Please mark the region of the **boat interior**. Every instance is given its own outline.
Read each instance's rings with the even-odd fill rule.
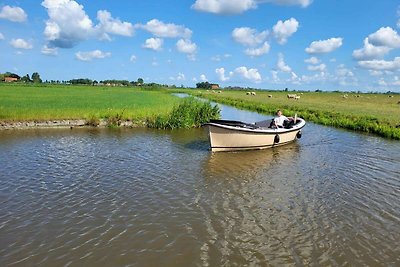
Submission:
[[[214,123],[224,125],[243,128],[250,129],[276,129],[276,127],[273,122],[273,119],[267,119],[269,120],[265,120],[253,123],[247,123],[239,121],[229,120],[211,120],[210,123]],[[290,129],[295,125],[301,122],[302,121],[298,119],[297,118],[295,122],[294,120],[289,121],[285,121],[284,126],[283,128],[288,129]]]

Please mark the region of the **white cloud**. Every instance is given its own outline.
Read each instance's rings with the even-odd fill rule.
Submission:
[[[145,41],[145,44],[143,44],[143,47],[149,49],[157,51],[162,51],[163,39],[157,38],[150,38]]]
[[[83,6],[72,0],[44,0],[41,5],[46,8],[49,18],[46,22],[44,33],[45,38],[49,43],[51,47],[70,48],[76,45],[80,42],[92,38],[97,38],[111,40],[109,34],[128,36],[132,36],[134,32],[134,28],[132,24],[127,22],[123,22],[118,19],[114,19],[108,11],[104,10],[97,12],[97,19],[99,20],[99,24],[95,25],[86,13]]]
[[[381,58],[389,52],[390,52],[391,48],[384,46],[376,46],[372,45],[369,41],[368,37],[364,39],[364,46],[363,48],[354,50],[352,54],[353,58],[357,60],[363,60]]]
[[[54,56],[56,56],[58,53],[58,49],[53,47],[49,47],[46,45],[44,45],[41,50],[41,53],[45,55]]]
[[[12,39],[10,42],[11,46],[12,46],[17,49],[26,49],[24,50],[32,49],[33,47],[33,46],[30,42],[20,38],[16,39]]]
[[[215,71],[218,76],[219,80],[223,82],[226,81],[227,81],[231,78],[226,76],[225,75],[225,69],[223,68],[217,68]],[[232,73],[230,73],[230,76],[232,76]]]
[[[292,35],[297,31],[299,25],[298,21],[294,18],[290,18],[290,19],[283,22],[279,20],[276,25],[273,26],[273,34],[275,38],[276,38],[278,43],[282,45],[286,43],[288,38]]]
[[[383,72],[381,71],[373,70],[369,70],[370,75],[373,76],[379,76],[383,75]]]
[[[304,60],[304,62],[310,64],[315,64],[313,65],[320,63],[320,60],[316,57],[311,57],[309,58]]]
[[[204,82],[208,80],[204,74],[201,74],[200,76],[200,80]]]
[[[3,6],[0,12],[0,19],[4,19],[9,20],[13,22],[22,22],[26,21],[27,17],[27,15],[23,9],[19,7],[13,7],[6,5],[7,6]]]
[[[379,30],[374,33],[369,35],[368,38],[370,43],[375,46],[385,46],[391,48],[400,48],[400,35],[394,30],[390,27],[381,27]]]
[[[134,32],[134,29],[132,24],[128,22],[122,22],[118,19],[116,19],[112,18],[111,13],[105,10],[101,10],[97,12],[97,19],[98,19],[100,23],[96,26],[96,29],[100,31],[104,36],[105,39],[110,39],[107,34],[113,34],[125,36],[132,36]]]
[[[197,45],[189,40],[185,39],[181,39],[177,41],[176,46],[178,51],[182,53],[188,54],[192,54],[196,53],[197,47]]]
[[[313,41],[308,48],[305,49],[306,52],[310,54],[314,54],[327,53],[331,52],[342,46],[343,42],[343,38],[332,38],[325,40]]]
[[[339,65],[336,71],[336,75],[340,77],[353,77],[355,76],[353,72],[350,70],[344,67],[346,66],[343,65]]]
[[[313,0],[196,0],[196,1],[191,8],[199,11],[212,13],[217,14],[238,14],[242,13],[251,9],[256,9],[258,4],[267,2],[280,5],[299,5],[303,7],[307,7]]]
[[[359,61],[358,64],[360,67],[372,70],[382,71],[385,70],[390,71],[399,70],[400,68],[400,57],[395,57],[393,61],[379,60],[375,60],[377,59],[371,60]]]
[[[212,62],[213,61],[217,61],[218,62],[222,60],[222,59],[226,59],[231,57],[233,55],[229,54],[223,54],[225,55],[220,56],[222,55],[218,55],[211,57]]]
[[[277,66],[278,70],[285,72],[291,72],[292,70],[284,61],[284,57],[282,53],[279,53],[278,55],[278,59]]]
[[[239,14],[244,12],[250,9],[254,9],[258,6],[255,0],[196,0],[196,1],[191,8],[199,11],[212,13],[219,14]]]
[[[312,3],[314,1],[312,0],[263,0],[265,1],[261,0],[257,2],[269,2],[280,5],[300,5],[302,7],[306,7]]]
[[[280,83],[280,79],[278,75],[278,71],[272,70],[271,73],[272,82],[275,83]]]
[[[324,71],[326,70],[326,66],[325,64],[321,64],[319,65],[311,65],[307,67],[308,70],[313,71]]]
[[[130,60],[130,61],[134,63],[134,61],[135,63],[137,59],[136,55],[131,55]]]
[[[1,32],[0,34],[0,40],[4,40],[5,38],[3,34]]]
[[[111,56],[111,53],[109,52],[103,52],[99,50],[93,50],[95,51],[84,52],[80,52],[80,51],[76,53],[76,57],[78,60],[85,61],[90,61],[93,59],[100,59]]]
[[[245,50],[245,54],[251,57],[258,57],[268,53],[270,49],[270,45],[267,43],[269,42],[265,42],[261,47],[257,48],[248,48]]]
[[[255,46],[260,44],[266,39],[268,35],[268,31],[264,31],[260,33],[255,29],[254,29],[247,27],[241,27],[239,28],[235,28],[232,32],[232,36],[235,41],[243,45],[248,46]]]
[[[238,74],[244,78],[253,82],[257,83],[261,82],[262,79],[260,74],[257,69],[251,68],[252,69],[247,69],[247,68],[243,66],[241,67],[236,68],[234,72]]]
[[[85,12],[82,5],[79,5],[76,1],[66,0],[45,0],[41,3],[47,10],[49,18],[46,22],[46,26],[44,32],[45,37],[53,47],[68,48],[73,47],[79,42],[88,38],[93,35],[93,23]]]
[[[191,38],[192,32],[190,29],[186,28],[183,26],[170,23],[165,23],[156,19],[153,19],[149,21],[144,25],[140,24],[136,25],[137,28],[140,28],[145,30],[149,32],[158,37],[171,38],[175,38],[179,37],[187,39]]]

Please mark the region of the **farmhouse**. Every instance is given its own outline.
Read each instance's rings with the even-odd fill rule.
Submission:
[[[218,84],[211,84],[211,89],[216,90],[214,89],[219,89],[220,88]]]
[[[5,77],[4,80],[6,82],[11,82],[18,81],[18,78],[12,77]]]

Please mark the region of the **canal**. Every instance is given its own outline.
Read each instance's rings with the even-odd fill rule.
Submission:
[[[47,129],[0,131],[0,266],[311,266],[400,266],[400,142],[317,125],[309,123],[303,130],[303,137],[292,144],[268,150],[226,153],[211,153],[208,149],[207,136],[202,129],[162,131],[141,128],[133,129]],[[266,116],[222,106],[222,118],[252,122],[264,119]]]

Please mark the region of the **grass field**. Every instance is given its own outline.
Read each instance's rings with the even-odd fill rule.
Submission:
[[[83,119],[119,117],[124,120],[144,120],[162,114],[167,113],[181,100],[163,91],[159,91],[143,90],[139,88],[125,87],[105,87],[83,86],[57,85],[40,85],[6,84],[2,83],[0,86],[0,121],[18,121],[68,119]]]
[[[307,120],[320,124],[372,133],[385,137],[396,139],[400,139],[400,95],[394,95],[391,97],[386,94],[354,94],[348,93],[346,98],[344,97],[345,93],[331,92],[304,92],[303,94],[297,93],[300,97],[300,100],[288,99],[287,94],[293,94],[297,92],[283,92],[256,91],[256,95],[248,95],[243,91],[222,91],[218,93],[211,91],[199,91],[189,90],[196,95],[221,103],[231,105],[236,107],[273,115],[277,109],[282,109],[286,116],[292,116],[296,113]]]

